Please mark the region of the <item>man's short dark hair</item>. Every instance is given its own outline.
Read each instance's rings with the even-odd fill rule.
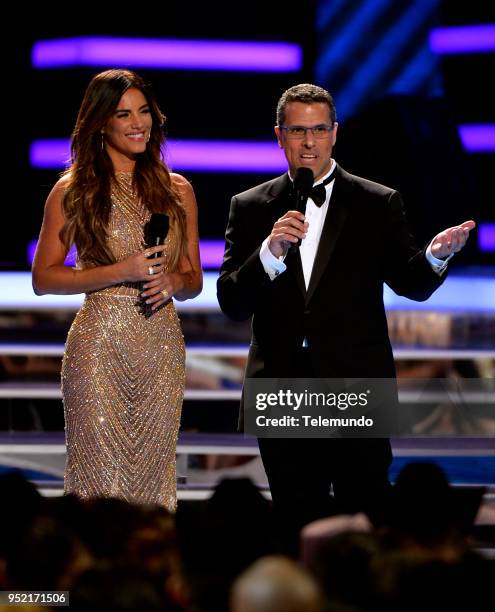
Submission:
[[[308,104],[319,103],[324,103],[328,105],[330,113],[330,117],[332,124],[336,121],[336,108],[331,94],[326,90],[316,85],[304,83],[296,85],[286,90],[282,95],[278,101],[276,115],[277,125],[284,125],[285,119],[285,111],[288,103],[295,102],[300,102]]]

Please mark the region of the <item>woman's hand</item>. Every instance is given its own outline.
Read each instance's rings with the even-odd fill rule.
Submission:
[[[162,270],[151,279],[143,285],[143,291],[140,296],[147,304],[151,305],[151,309],[154,310],[171,299],[175,293],[181,291],[184,287],[184,281],[183,274],[175,272],[167,273]]]
[[[118,268],[118,273],[121,278],[121,282],[129,282],[148,281],[154,276],[158,277],[161,272],[163,275],[163,270],[165,262],[165,257],[161,256],[152,259],[148,259],[149,256],[163,251],[164,246],[162,245],[147,248],[144,252],[137,253],[116,264]]]

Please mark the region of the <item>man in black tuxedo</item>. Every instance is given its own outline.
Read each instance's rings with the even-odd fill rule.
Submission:
[[[444,280],[448,259],[463,247],[474,221],[444,230],[422,249],[417,249],[407,228],[401,197],[395,190],[348,173],[331,158],[338,127],[333,99],[325,89],[304,83],[288,89],[278,102],[275,133],[288,161],[289,172],[233,197],[226,234],[226,250],[217,286],[219,303],[224,313],[233,320],[245,320],[252,316],[252,337],[245,378],[394,378],[395,370],[383,301],[383,282],[387,283],[396,293],[420,301],[426,300]],[[289,527],[298,528],[309,521],[336,512],[371,511],[389,489],[388,470],[392,458],[389,439],[297,439],[259,438],[260,451],[270,486],[274,507]],[[294,210],[291,184],[297,168],[310,168],[314,175],[314,186],[321,185],[308,199],[305,214]],[[300,248],[289,248],[302,239]]]

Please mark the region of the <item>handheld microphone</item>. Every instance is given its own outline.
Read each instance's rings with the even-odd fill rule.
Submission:
[[[149,221],[144,225],[144,240],[147,248],[163,244],[169,231],[169,218],[167,214],[157,213],[152,213]],[[149,257],[154,258],[158,257],[159,253],[155,253]]]
[[[144,241],[147,248],[164,244],[166,238],[168,233],[170,224],[168,215],[161,213],[152,213],[150,220],[144,225]],[[150,303],[149,305],[144,302],[142,306],[144,315],[148,318],[153,314]],[[158,257],[161,253],[157,252],[147,258],[149,259],[159,258]]]
[[[305,214],[307,200],[313,186],[314,180],[313,172],[310,168],[304,167],[300,167],[296,169],[293,182],[294,194],[294,209],[304,214]],[[293,246],[296,248],[301,245],[301,238]]]

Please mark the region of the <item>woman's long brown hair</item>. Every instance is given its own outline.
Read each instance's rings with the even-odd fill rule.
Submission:
[[[92,266],[110,264],[116,262],[107,244],[107,229],[111,208],[111,189],[116,180],[113,166],[110,158],[102,145],[101,132],[115,111],[123,94],[131,87],[141,91],[147,100],[152,118],[151,134],[145,152],[137,156],[133,177],[134,190],[151,213],[164,213],[169,215],[171,231],[175,233],[177,248],[170,256],[168,270],[177,269],[180,258],[186,253],[186,217],[179,195],[172,183],[169,171],[161,157],[161,149],[165,139],[162,127],[165,120],[149,87],[139,75],[127,70],[109,70],[96,75],[90,82],[81,105],[72,137],[71,151],[72,163],[69,169],[64,173],[68,178],[62,203],[65,222],[60,234],[62,242],[69,248],[74,243],[76,247],[79,259]]]

